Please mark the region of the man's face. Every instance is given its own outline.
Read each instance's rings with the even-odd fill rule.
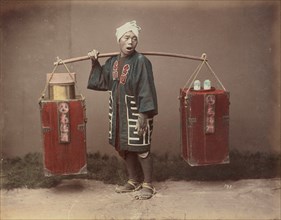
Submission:
[[[119,41],[119,45],[121,53],[121,57],[126,57],[130,55],[134,52],[136,47],[138,43],[138,40],[136,35],[131,31],[130,31],[128,32],[127,32],[121,37]]]

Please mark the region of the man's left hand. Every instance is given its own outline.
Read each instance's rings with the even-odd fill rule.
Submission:
[[[137,119],[136,129],[138,133],[139,136],[141,136],[146,133],[147,129],[147,120],[148,116],[146,114],[140,113],[139,112],[138,121]]]

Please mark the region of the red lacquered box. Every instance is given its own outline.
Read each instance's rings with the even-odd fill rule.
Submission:
[[[181,153],[183,158],[192,166],[197,166],[229,163],[229,107],[230,103],[229,98],[229,92],[222,90],[217,90],[213,87],[209,90],[202,90],[196,91],[192,89],[180,89],[180,109],[181,141]]]
[[[86,140],[86,115],[85,100],[77,95],[76,99],[62,100],[40,100],[40,106],[41,122],[43,139],[44,161],[44,172],[46,176],[57,175],[62,175],[83,174],[87,173]]]

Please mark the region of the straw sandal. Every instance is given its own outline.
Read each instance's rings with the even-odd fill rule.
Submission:
[[[142,188],[139,194],[135,196],[135,199],[140,200],[144,200],[149,199],[154,195],[156,194],[156,190],[152,185],[152,184],[147,183],[143,183],[142,186]]]
[[[122,193],[133,192],[139,190],[141,188],[142,184],[138,182],[131,179],[123,186],[117,186],[115,190],[118,193]]]

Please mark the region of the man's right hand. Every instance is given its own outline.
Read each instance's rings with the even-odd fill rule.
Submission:
[[[93,50],[89,52],[88,53],[88,57],[91,58],[92,61],[94,61],[98,60],[99,51],[98,51],[94,49],[95,50]]]

